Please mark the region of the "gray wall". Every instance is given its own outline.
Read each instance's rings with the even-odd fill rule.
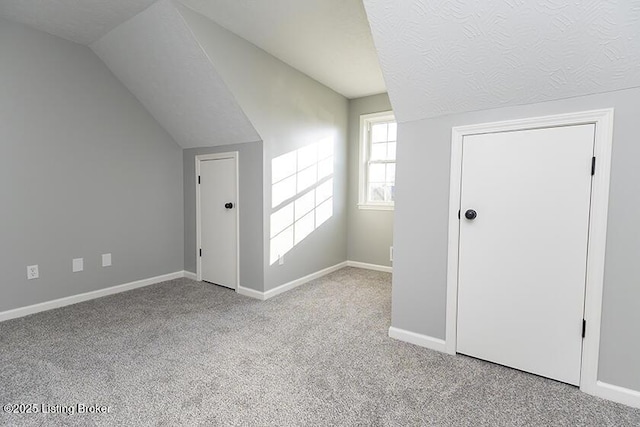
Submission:
[[[239,240],[239,248],[240,286],[262,291],[264,279],[263,261],[263,197],[262,193],[263,185],[263,169],[262,142],[257,142],[207,148],[184,149],[183,156],[184,184],[184,267],[186,271],[196,272],[196,206],[195,155],[237,151],[239,167],[239,198],[238,202],[240,235]]]
[[[0,135],[3,153],[0,157],[0,269],[2,273],[0,311],[19,307],[183,270],[182,152],[171,137],[163,130],[90,49],[11,22],[0,20]],[[41,279],[26,281],[26,265],[39,264]],[[84,256],[84,272],[71,273],[71,259]],[[101,253],[113,253],[113,267],[101,268]]]
[[[349,100],[349,109],[348,154],[349,158],[348,222],[348,260],[387,266],[391,266],[389,254],[389,248],[393,243],[393,225],[394,211],[364,210],[358,208],[359,188],[359,179],[360,115],[392,110],[388,95],[385,93],[356,99]]]
[[[640,108],[640,88],[543,103],[460,114],[431,119],[402,123],[399,129],[396,219],[394,229],[395,254],[393,288],[392,326],[433,337],[445,339],[445,323],[448,212],[451,130],[454,126],[614,107],[615,119],[603,310],[599,380],[640,391],[640,367],[637,356],[640,352],[640,336],[637,329],[640,324],[640,229],[640,193],[637,186],[640,181],[640,151],[638,119]]]
[[[187,23],[262,138],[264,146],[264,249],[265,291],[269,289],[346,260],[347,237],[346,218],[347,180],[346,176],[348,101],[340,95],[216,24],[207,18],[183,7],[178,7]],[[269,265],[269,244],[271,205],[271,159],[312,143],[317,142],[325,138],[333,139],[335,148],[334,181],[334,216],[285,255],[285,265]]]

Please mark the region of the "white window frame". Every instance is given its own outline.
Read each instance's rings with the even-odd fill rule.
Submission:
[[[396,121],[393,111],[385,111],[374,113],[360,115],[360,136],[359,159],[359,185],[358,208],[370,210],[394,210],[394,201],[388,202],[376,202],[367,200],[368,167],[369,163],[370,137],[372,124],[384,122]]]

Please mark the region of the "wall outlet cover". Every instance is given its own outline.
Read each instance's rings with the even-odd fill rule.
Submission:
[[[106,253],[108,254],[102,254],[102,267],[107,267],[112,265],[112,257],[111,253]]]
[[[38,279],[39,277],[39,269],[38,265],[30,265],[32,266],[27,266],[27,279],[29,280]]]
[[[72,272],[79,272],[83,271],[83,258],[77,258],[72,260]]]

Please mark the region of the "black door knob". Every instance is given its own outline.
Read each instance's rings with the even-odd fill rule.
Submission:
[[[477,212],[474,210],[470,209],[465,212],[465,218],[469,219],[467,220],[472,220],[476,218],[477,216]]]
[[[232,209],[233,207],[233,203],[229,202],[225,204],[225,208],[228,209]]]

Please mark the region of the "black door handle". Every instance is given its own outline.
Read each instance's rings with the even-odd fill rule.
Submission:
[[[472,220],[476,218],[477,217],[477,213],[475,210],[471,209],[470,209],[465,212],[465,218],[469,219],[467,220]]]
[[[232,209],[233,207],[233,203],[229,202],[228,203],[224,203],[226,204],[224,205],[226,209]]]

